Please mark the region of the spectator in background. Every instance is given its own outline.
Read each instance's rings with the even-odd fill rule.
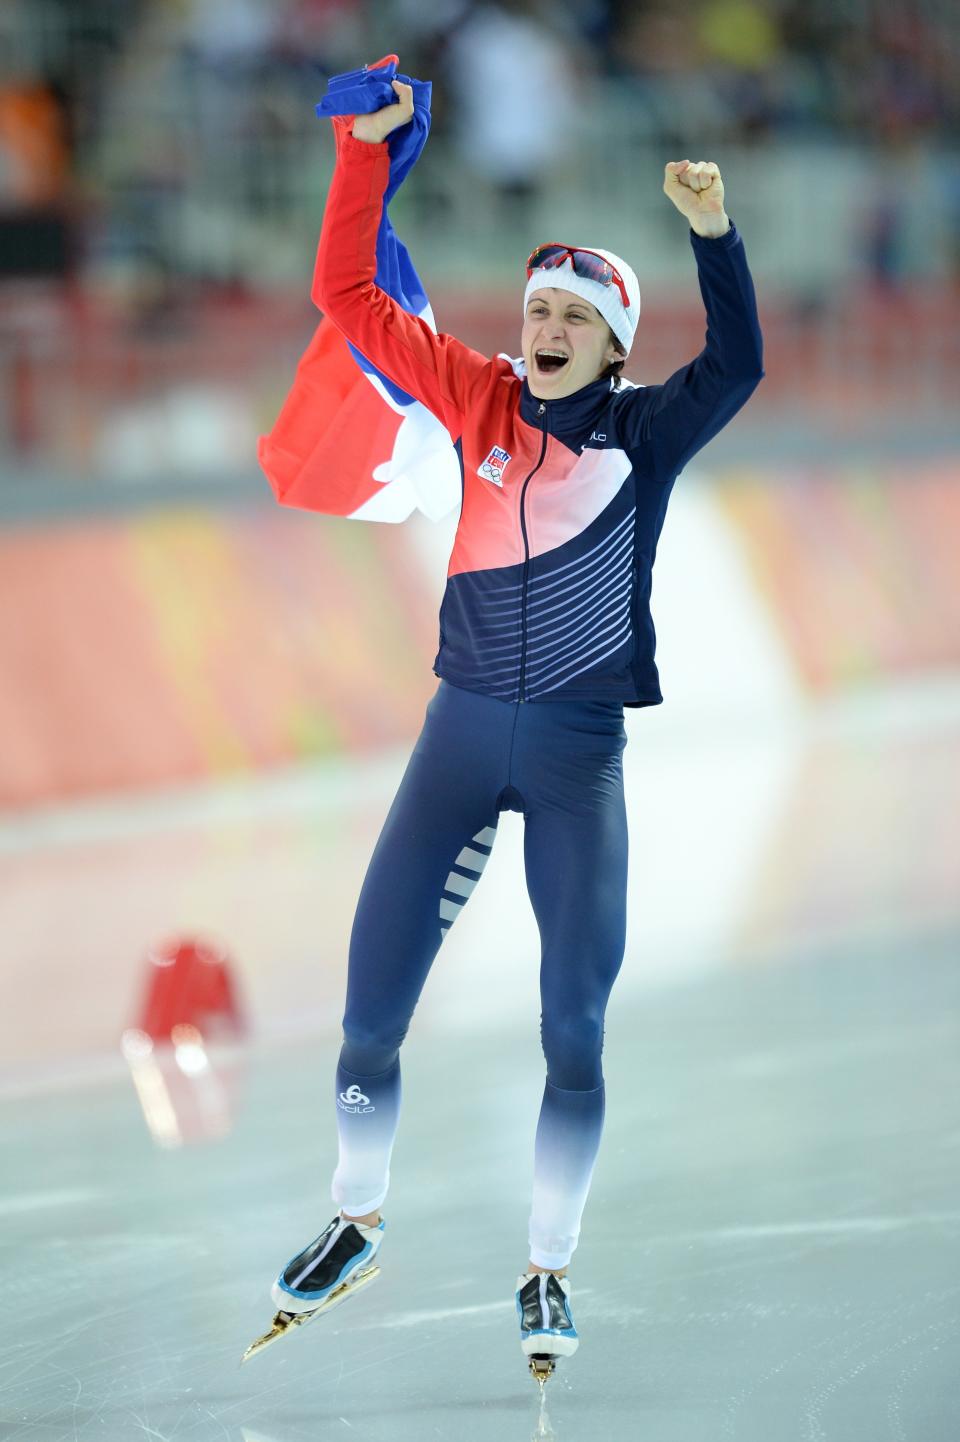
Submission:
[[[22,63],[17,71],[0,72],[0,276],[65,277],[71,265],[70,223],[67,208],[69,161],[65,117],[52,87],[41,73]]]
[[[686,154],[687,136],[701,134],[721,137],[729,126],[729,111],[703,68],[700,37],[687,12],[643,2],[623,9],[610,51],[615,67],[615,75],[630,85],[631,103],[644,117],[647,134],[657,134],[665,147]]]
[[[574,138],[577,110],[577,82],[571,46],[560,30],[541,18],[536,0],[514,0],[509,6],[499,0],[483,0],[450,30],[444,56],[445,78],[457,100],[451,116],[458,152],[473,174],[490,183],[495,201],[495,215],[484,217],[484,225],[508,224],[520,230],[527,227],[532,207],[556,166],[569,154]]]
[[[699,35],[703,67],[726,106],[735,117],[743,139],[765,138],[773,129],[779,107],[775,77],[783,53],[776,17],[767,6],[748,0],[708,0],[697,15],[694,28]]]
[[[62,200],[65,189],[68,159],[61,108],[50,89],[40,79],[23,76],[0,82],[0,205],[5,209],[45,208]]]

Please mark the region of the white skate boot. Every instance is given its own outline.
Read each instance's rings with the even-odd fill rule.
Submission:
[[[554,1372],[557,1358],[572,1356],[580,1344],[570,1308],[570,1284],[566,1277],[561,1278],[549,1272],[535,1272],[521,1275],[517,1280],[516,1303],[520,1323],[521,1348],[528,1360],[531,1373],[542,1386]]]
[[[241,1360],[246,1361],[294,1328],[302,1326],[335,1307],[378,1277],[380,1270],[375,1260],[383,1238],[385,1223],[383,1219],[375,1226],[366,1226],[348,1220],[338,1214],[318,1237],[286,1264],[271,1288],[271,1297],[278,1308],[271,1329],[248,1347]]]

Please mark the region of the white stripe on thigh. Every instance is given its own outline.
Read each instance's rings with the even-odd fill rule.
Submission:
[[[454,864],[475,874],[466,877],[454,869],[449,872],[443,887],[443,891],[453,894],[442,897],[439,904],[441,938],[445,936],[477,884],[489,858],[489,852],[478,850],[478,846],[492,847],[496,834],[496,827],[486,826],[471,839],[475,845],[468,845],[462,848]]]

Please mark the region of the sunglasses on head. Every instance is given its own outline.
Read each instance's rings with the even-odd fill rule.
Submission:
[[[603,285],[617,284],[625,310],[631,307],[625,283],[618,270],[603,257],[593,251],[566,246],[559,243],[547,243],[536,248],[528,258],[526,270],[528,279],[535,270],[560,268],[569,260],[576,275],[595,281]]]

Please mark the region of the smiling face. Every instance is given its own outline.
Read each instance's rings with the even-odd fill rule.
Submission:
[[[528,301],[521,337],[521,346],[531,393],[539,399],[555,399],[568,396],[597,379],[614,360],[621,359],[612,340],[608,324],[593,305],[573,292],[548,286],[534,292]]]

